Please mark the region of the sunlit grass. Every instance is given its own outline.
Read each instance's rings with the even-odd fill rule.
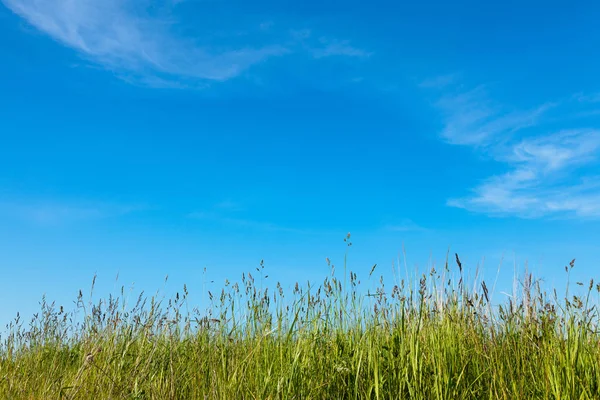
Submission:
[[[381,279],[375,292],[363,292],[358,276],[350,270],[338,279],[334,266],[319,286],[298,285],[287,294],[279,283],[272,289],[261,288],[250,272],[238,283],[226,282],[221,293],[210,293],[211,305],[208,310],[194,309],[188,302],[187,288],[169,300],[140,296],[134,304],[125,303],[126,294],[93,303],[86,302],[81,291],[74,311],[68,312],[44,301],[40,311],[29,324],[18,319],[11,323],[2,339],[0,354],[0,398],[7,399],[396,399],[600,399],[600,356],[597,303],[600,286],[591,281],[584,285],[588,296],[546,294],[529,273],[518,281],[518,290],[501,306],[491,306],[489,283],[473,281],[467,285],[458,255],[438,271],[432,270],[415,282],[398,281],[390,286]],[[375,267],[365,279],[375,278]],[[565,268],[568,275],[573,263]]]

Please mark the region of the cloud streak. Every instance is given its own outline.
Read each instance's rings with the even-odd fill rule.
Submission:
[[[370,57],[373,53],[352,45],[349,40],[339,40],[334,38],[321,36],[322,37],[316,37],[310,29],[304,29],[300,30],[292,30],[290,33],[295,42],[299,44],[310,54],[316,59],[341,56],[346,57],[365,58]]]
[[[74,203],[47,201],[15,201],[11,202],[0,202],[0,218],[7,218],[16,219],[37,225],[44,226],[51,226],[97,220],[122,216],[133,212],[140,211],[148,208],[140,206],[132,206],[98,203]]]
[[[474,189],[472,197],[450,200],[449,205],[476,211],[494,214],[514,214],[528,218],[555,215],[585,217],[600,217],[600,180],[595,176],[586,176],[580,168],[597,165],[600,151],[600,131],[589,129],[565,131],[537,138],[525,139],[511,146],[513,153],[503,159],[511,170],[504,174],[492,177]]]
[[[600,177],[593,173],[600,163],[600,130],[581,126],[571,113],[562,111],[560,106],[572,106],[575,101],[579,106],[577,112],[584,106],[580,103],[592,104],[596,99],[596,95],[578,95],[569,100],[543,104],[528,110],[509,109],[490,100],[485,87],[481,86],[471,90],[443,95],[435,104],[442,117],[443,127],[440,133],[441,138],[450,144],[468,146],[485,156],[493,159],[505,168],[506,172],[489,177],[473,188],[468,196],[448,200],[447,205],[496,216],[516,216],[524,218],[559,217],[600,218]]]
[[[142,0],[0,0],[11,10],[36,28],[64,45],[74,49],[87,58],[113,71],[120,77],[129,82],[154,87],[184,87],[197,86],[197,81],[225,81],[236,77],[246,70],[271,58],[286,55],[298,49],[299,41],[293,35],[279,39],[279,43],[268,43],[268,36],[263,37],[253,44],[234,44],[213,43],[209,46],[201,46],[191,37],[183,37],[174,33],[176,26],[172,13],[178,2],[165,5],[164,16],[151,15]],[[316,59],[336,55],[342,56],[359,57],[368,55],[363,50],[353,47],[346,41],[323,39],[320,45],[309,49]],[[259,30],[265,31],[264,23]],[[191,80],[195,85],[185,83]]]
[[[150,73],[220,81],[236,76],[245,69],[270,57],[286,53],[286,49],[281,46],[275,45],[252,48],[252,47],[214,52],[196,47],[191,41],[177,38],[169,32],[170,21],[144,16],[143,11],[135,1],[123,0],[2,0],[7,7],[38,29],[65,45],[73,48],[111,69],[133,72],[143,75]]]
[[[253,231],[277,232],[301,234],[310,234],[315,232],[289,227],[283,226],[269,222],[226,216],[219,213],[208,211],[195,211],[188,214],[187,217],[196,220],[214,222],[228,226],[233,226],[239,229],[247,229]]]
[[[521,111],[507,110],[488,99],[485,86],[480,86],[472,90],[443,96],[436,105],[443,115],[444,125],[441,135],[446,141],[452,144],[476,146],[481,147],[489,146],[500,140],[505,140],[515,133],[519,131],[536,125],[545,112],[552,108],[553,104],[544,104],[531,110]]]
[[[410,219],[401,219],[398,223],[385,225],[384,229],[389,231],[396,232],[426,232],[430,230],[419,225]]]
[[[319,45],[311,49],[314,58],[318,59],[327,57],[340,56],[365,58],[371,56],[371,53],[359,48],[352,46],[348,40],[342,40],[323,38],[319,38]]]
[[[257,232],[277,232],[293,234],[314,235],[325,234],[326,232],[319,230],[313,230],[281,225],[281,224],[249,218],[241,214],[248,214],[249,211],[242,203],[228,199],[208,207],[203,210],[199,210],[188,213],[186,217],[193,220],[231,227],[238,229]]]

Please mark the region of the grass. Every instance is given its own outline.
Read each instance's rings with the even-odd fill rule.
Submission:
[[[340,280],[333,270],[318,287],[297,285],[287,294],[279,284],[273,290],[263,289],[250,273],[243,275],[241,283],[227,283],[219,295],[210,294],[211,305],[206,312],[189,308],[187,288],[170,300],[140,297],[129,306],[124,294],[93,303],[84,301],[82,292],[72,313],[43,300],[40,312],[26,325],[18,318],[8,326],[0,347],[0,398],[5,399],[506,399],[600,399],[600,355],[597,302],[600,285],[584,284],[586,296],[547,294],[527,272],[515,292],[503,305],[492,306],[487,282],[475,280],[467,286],[459,256],[453,262],[410,283],[401,280],[389,288],[381,278],[375,293],[363,293],[357,274],[348,271]],[[573,263],[565,268],[568,275]]]

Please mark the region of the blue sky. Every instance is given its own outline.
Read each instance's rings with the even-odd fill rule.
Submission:
[[[550,3],[546,2],[382,2],[173,0],[160,3],[138,0],[0,0],[0,142],[0,267],[3,273],[0,292],[0,323],[20,312],[32,313],[42,295],[68,305],[97,272],[100,294],[134,282],[136,290],[177,290],[186,282],[201,305],[206,286],[220,288],[224,279],[235,280],[264,260],[271,279],[290,284],[298,280],[321,281],[328,271],[325,256],[341,266],[346,232],[353,233],[349,267],[365,276],[375,262],[388,275],[404,244],[410,269],[442,264],[448,247],[459,253],[472,270],[480,262],[485,279],[493,280],[503,257],[500,284],[509,287],[515,262],[520,270],[526,265],[551,286],[564,284],[564,264],[577,257],[576,275],[582,279],[593,278],[600,259],[600,65],[599,5],[595,2]]]

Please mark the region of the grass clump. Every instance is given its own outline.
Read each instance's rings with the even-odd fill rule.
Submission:
[[[591,301],[600,288],[590,280],[585,296],[546,294],[529,273],[506,303],[493,307],[486,281],[473,281],[467,288],[460,259],[456,256],[457,271],[447,263],[439,273],[434,269],[414,282],[399,280],[389,288],[381,278],[376,291],[364,293],[357,275],[350,271],[340,280],[333,271],[318,287],[297,285],[287,294],[279,283],[273,291],[261,288],[250,273],[243,275],[241,283],[227,283],[218,297],[209,292],[211,305],[206,312],[187,308],[187,288],[168,301],[141,295],[133,305],[126,304],[124,295],[86,304],[80,291],[76,309],[70,313],[43,300],[41,310],[27,326],[18,318],[8,326],[0,347],[0,399],[454,399],[600,399],[600,355],[597,306]]]

